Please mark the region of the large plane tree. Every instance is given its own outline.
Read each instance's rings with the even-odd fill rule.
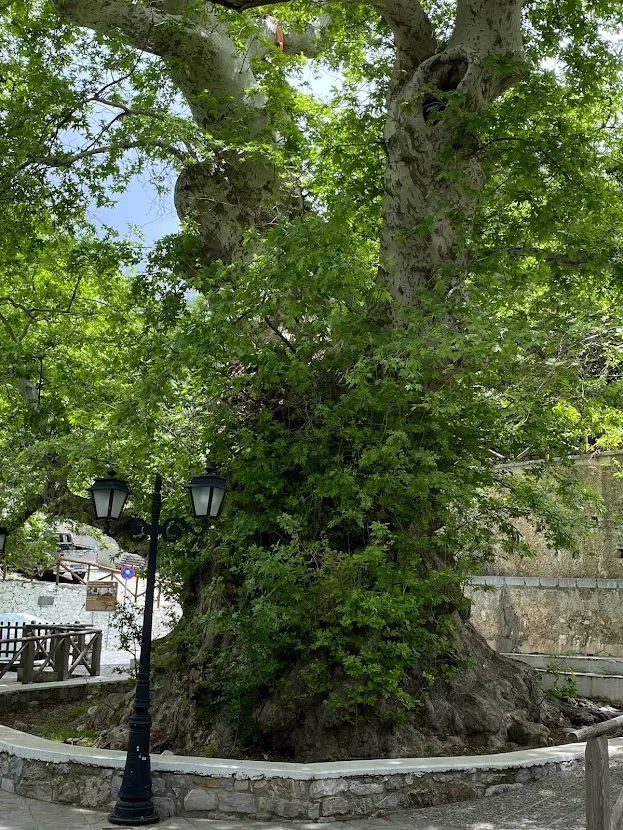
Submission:
[[[185,617],[162,646],[154,712],[156,745],[233,752],[250,746],[296,759],[429,753],[464,745],[495,748],[545,739],[547,713],[528,673],[497,657],[472,630],[463,586],[467,575],[505,547],[522,546],[513,520],[528,516],[556,546],[569,544],[578,492],[570,480],[542,465],[519,479],[495,460],[561,457],[598,445],[615,446],[620,437],[618,274],[620,225],[620,61],[614,35],[622,21],[618,3],[490,0],[293,3],[90,0],[57,0],[53,3],[4,4],[6,46],[38,91],[51,86],[58,103],[48,99],[29,116],[41,128],[24,130],[17,116],[4,161],[11,200],[28,205],[24,180],[47,188],[44,207],[58,216],[89,199],[103,200],[149,162],[176,170],[175,205],[184,229],[160,242],[123,282],[133,332],[113,354],[124,383],[106,389],[100,349],[97,362],[99,430],[64,419],[62,434],[40,412],[54,385],[33,394],[38,378],[16,368],[12,385],[16,409],[39,413],[31,440],[45,440],[40,487],[14,508],[19,517],[39,509],[81,519],[87,476],[109,463],[145,488],[156,465],[177,481],[202,454],[221,466],[233,486],[225,516],[201,545],[188,540],[165,554],[162,566],[181,596]],[[28,94],[5,72],[5,110],[27,106]],[[303,82],[309,66],[322,70],[311,90]],[[24,311],[12,307],[14,332]]]

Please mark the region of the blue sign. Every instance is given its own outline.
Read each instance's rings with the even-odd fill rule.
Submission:
[[[135,575],[135,571],[133,567],[129,566],[124,566],[121,571],[121,575],[125,580],[132,579]]]

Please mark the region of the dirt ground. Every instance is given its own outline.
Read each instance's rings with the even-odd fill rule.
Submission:
[[[108,701],[111,710],[117,709],[121,695],[104,696],[95,694],[82,701],[41,703],[31,704],[0,713],[0,724],[48,739],[77,745],[90,746],[102,743],[102,710]],[[568,728],[584,726],[622,715],[623,711],[607,704],[583,699],[572,699],[556,702],[559,709],[558,724],[550,718],[548,725],[550,732],[549,745],[567,744],[571,741],[567,732]],[[487,754],[491,751],[477,746],[465,746],[451,754],[458,755]],[[250,746],[242,755],[247,759],[262,760],[275,760]],[[100,729],[93,729],[93,716],[97,711]]]
[[[93,745],[98,733],[85,727],[79,722],[88,712],[89,708],[96,705],[98,700],[88,698],[81,701],[42,702],[26,704],[12,710],[0,712],[0,723],[8,727],[52,740],[88,746]]]

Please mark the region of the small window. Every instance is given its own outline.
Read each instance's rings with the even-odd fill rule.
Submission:
[[[615,552],[615,557],[619,559],[623,559],[623,548],[619,547],[621,548],[617,548]]]

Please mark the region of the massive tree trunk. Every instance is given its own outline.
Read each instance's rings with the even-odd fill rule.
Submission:
[[[396,62],[388,100],[384,138],[387,161],[384,184],[382,237],[379,276],[393,297],[397,326],[406,311],[418,309],[430,288],[445,295],[463,276],[468,255],[471,228],[483,183],[471,119],[516,82],[524,62],[521,33],[522,0],[458,0],[454,30],[447,44],[438,43],[431,23],[417,0],[372,0],[395,34]],[[291,677],[254,712],[267,750],[300,760],[441,752],[463,747],[501,748],[509,742],[526,743],[545,738],[527,672],[495,656],[464,622],[459,627],[457,651],[476,657],[477,664],[458,680],[436,684],[425,712],[399,731],[379,722],[356,731],[319,702],[297,712],[285,706],[284,697],[296,694],[299,666],[293,664]],[[177,2],[130,3],[123,0],[55,0],[62,19],[105,35],[121,36],[127,44],[160,57],[202,131],[226,143],[233,126],[241,137],[259,137],[266,143],[276,142],[268,106],[257,90],[251,60],[266,48],[261,38],[276,38],[274,26],[258,23],[258,36],[240,49],[210,6]],[[287,171],[276,169],[270,154],[230,152],[184,166],[177,183],[174,200],[180,217],[197,221],[205,261],[244,261],[243,239],[249,231],[261,232],[300,209],[300,200]],[[198,742],[233,748],[237,739],[222,720],[191,728],[198,701],[176,704],[178,717],[170,719],[167,704],[171,691],[169,686],[156,700],[156,746],[196,750]],[[283,49],[314,56],[320,24],[301,35],[285,35]],[[184,685],[201,687],[201,655],[191,655]],[[201,625],[202,614],[208,609],[199,589],[185,625]],[[209,636],[204,651],[227,647],[227,643]],[[254,1],[221,3],[235,10],[262,4]]]
[[[440,282],[446,284],[461,273],[466,261],[471,225],[484,180],[476,154],[477,138],[470,126],[470,116],[483,110],[517,80],[518,70],[524,63],[520,23],[522,0],[482,0],[478,2],[458,2],[455,29],[445,48],[438,48],[426,21],[410,20],[404,18],[406,4],[380,6],[396,33],[397,58],[385,129],[387,160],[384,194],[381,265],[386,283],[398,306],[416,307],[419,294]],[[421,38],[411,36],[416,26]]]

